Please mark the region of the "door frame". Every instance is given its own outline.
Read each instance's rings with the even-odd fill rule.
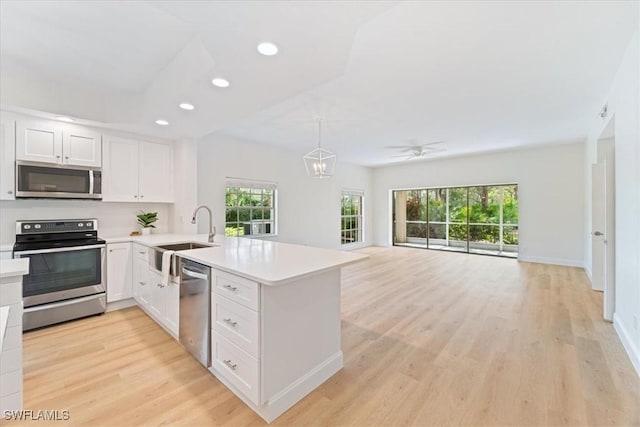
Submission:
[[[591,225],[592,253],[592,272],[596,271],[595,265],[598,261],[603,263],[602,268],[604,272],[602,291],[603,291],[603,318],[612,322],[615,311],[615,237],[616,233],[615,226],[615,147],[614,122],[613,117],[596,143],[596,163],[602,165],[603,169],[604,193],[604,230],[593,230],[593,221]],[[604,232],[604,259],[600,260],[593,256],[595,246],[603,241],[593,234],[597,231]],[[592,200],[592,220],[594,213],[595,200]],[[592,174],[591,184],[593,189],[594,179]]]

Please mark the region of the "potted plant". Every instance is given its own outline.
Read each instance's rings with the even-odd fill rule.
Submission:
[[[149,235],[151,231],[151,228],[155,228],[154,222],[158,221],[157,212],[147,212],[141,211],[141,213],[137,215],[137,220],[138,224],[142,226],[141,233],[144,235]]]

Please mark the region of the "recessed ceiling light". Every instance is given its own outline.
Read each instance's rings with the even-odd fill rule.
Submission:
[[[195,106],[189,103],[182,103],[178,105],[180,106],[179,107],[185,110],[190,110],[188,111],[194,110]]]
[[[63,116],[59,116],[55,118],[61,121],[72,123],[70,122],[75,122],[75,120],[69,117]]]
[[[268,42],[262,42],[264,43],[260,43],[257,47],[257,50],[263,55],[268,56],[272,56],[277,54],[278,52],[278,47],[274,43]]]
[[[229,81],[223,78],[221,78],[217,77],[219,78],[214,78],[212,79],[212,83],[213,85],[218,87],[225,88],[229,86],[230,85]]]
[[[155,121],[155,123],[162,126],[166,126],[170,124],[169,123],[167,120],[161,119],[159,119]]]

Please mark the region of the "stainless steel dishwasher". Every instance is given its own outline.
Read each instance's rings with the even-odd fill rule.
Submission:
[[[179,340],[188,351],[206,367],[210,367],[211,325],[211,267],[179,257],[180,290],[179,321]]]

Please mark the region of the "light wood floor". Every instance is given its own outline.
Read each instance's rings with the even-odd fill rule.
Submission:
[[[371,260],[343,269],[342,333],[345,368],[275,421],[273,425],[360,425],[364,426],[429,425],[640,425],[640,383],[611,325],[601,320],[602,295],[591,291],[585,274],[581,269],[523,263],[508,259],[405,248],[367,248]],[[132,426],[145,425],[265,425],[262,421],[136,307],[26,334],[24,339],[25,409],[69,409],[72,421],[55,424]]]

